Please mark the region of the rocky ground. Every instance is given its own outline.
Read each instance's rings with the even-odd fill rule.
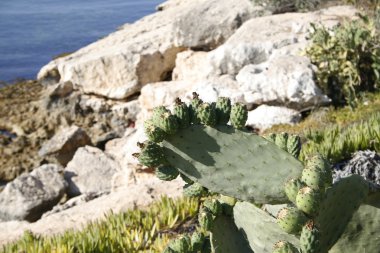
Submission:
[[[301,120],[301,112],[330,102],[315,83],[314,76],[315,68],[305,56],[299,54],[308,44],[307,37],[311,22],[331,26],[354,16],[356,11],[353,7],[340,6],[309,13],[289,13],[274,15],[274,11],[246,0],[170,0],[157,7],[159,11],[132,24],[127,24],[108,36],[69,55],[53,60],[41,69],[37,81],[28,81],[0,89],[0,180],[7,183],[0,194],[0,244],[20,236],[24,230],[29,229],[36,233],[57,233],[69,228],[77,228],[90,220],[103,217],[105,212],[145,205],[162,194],[177,196],[181,193],[182,181],[178,180],[172,183],[160,182],[153,178],[151,170],[140,166],[132,155],[138,150],[136,143],[145,139],[142,124],[155,106],[172,104],[177,96],[188,102],[193,91],[197,91],[205,102],[214,102],[218,96],[230,96],[232,101],[245,103],[250,110],[247,126],[263,130],[275,124],[293,124]],[[50,178],[57,179],[53,186]],[[18,175],[35,170],[31,173]]]

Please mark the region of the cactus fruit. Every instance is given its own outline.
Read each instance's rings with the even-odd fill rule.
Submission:
[[[296,158],[298,158],[301,150],[301,140],[299,136],[297,135],[290,135],[288,136],[287,145],[287,152],[288,152],[294,156]]]
[[[200,197],[206,195],[207,191],[203,186],[197,183],[192,183],[194,184],[186,184],[183,189],[183,194],[188,197]]]
[[[248,112],[246,106],[240,103],[235,103],[237,104],[232,105],[231,109],[230,120],[231,123],[235,128],[240,129],[241,129],[246,126],[245,125],[248,117]]]
[[[179,127],[178,121],[176,117],[169,112],[171,111],[167,111],[160,116],[162,117],[158,120],[153,120],[153,123],[158,127],[162,129],[166,134],[171,135],[175,134],[177,131]]]
[[[292,244],[288,242],[284,241],[279,241],[274,245],[274,249],[273,253],[299,253],[299,250]]]
[[[200,231],[196,231],[192,234],[191,239],[191,248],[192,252],[196,252],[201,251],[204,243],[206,239],[205,235],[201,232]]]
[[[313,169],[317,168],[318,169],[322,172],[324,176],[325,186],[326,188],[332,185],[332,179],[333,181],[332,175],[332,171],[330,163],[324,158],[320,155],[319,154],[313,156],[308,159],[307,159],[305,167],[307,169]]]
[[[287,144],[289,136],[287,133],[276,134],[275,144],[282,149],[286,151],[288,151]]]
[[[191,117],[190,112],[188,106],[184,103],[178,98],[175,100],[175,104],[173,110],[173,114],[177,119],[180,130],[181,129],[187,128],[190,125],[191,121]]]
[[[296,197],[300,189],[305,186],[303,182],[299,179],[289,179],[285,184],[285,193],[290,201],[295,204],[296,204]]]
[[[204,208],[199,212],[198,216],[198,220],[200,227],[204,230],[209,231],[211,230],[213,226],[213,222],[215,217],[211,212],[211,211],[206,208]]]
[[[152,121],[154,125],[158,126],[158,125],[161,120],[163,114],[166,113],[171,112],[163,106],[158,106],[153,109],[152,116]]]
[[[168,247],[175,251],[173,252],[180,253],[190,253],[191,251],[191,240],[189,236],[187,235],[183,235],[181,236],[173,241],[172,240]]]
[[[198,106],[197,113],[198,117],[200,120],[202,124],[209,126],[215,126],[217,122],[217,117],[214,105],[212,104],[206,103],[202,103],[202,104]]]
[[[305,223],[307,220],[306,216],[299,210],[297,208],[293,207],[287,207],[280,210],[277,216],[277,224],[286,232],[292,234],[299,234],[301,231],[302,227]]]
[[[177,169],[174,167],[170,165],[165,164],[157,167],[155,173],[157,177],[161,180],[165,181],[169,181],[173,180],[178,177],[179,173]]]
[[[164,155],[162,147],[153,142],[149,141],[147,141],[142,144],[140,142],[138,146],[142,147],[141,152],[138,156],[138,158],[139,162],[145,166],[150,167],[156,167],[162,164],[166,163],[165,155]]]
[[[326,183],[326,179],[327,175],[325,175],[324,171],[323,171],[318,167],[305,167],[305,169],[303,170],[301,179],[305,184],[311,188],[316,190],[321,189],[319,190],[323,191]]]
[[[318,213],[321,201],[321,193],[318,191],[307,186],[300,189],[296,197],[296,206],[302,211],[309,215],[313,216],[317,214]]]
[[[198,112],[197,114],[198,108],[203,102],[199,97],[199,95],[195,92],[193,92],[192,95],[193,95],[193,99],[191,101],[189,108],[190,115],[190,119],[193,124],[200,124],[201,121],[199,117],[198,116]]]
[[[164,140],[166,133],[160,128],[154,125],[153,123],[154,122],[149,120],[149,121],[144,122],[144,127],[145,133],[150,141],[158,143]]]
[[[218,216],[222,214],[222,206],[218,199],[211,198],[204,201],[203,206],[209,210],[210,210],[213,215]]]
[[[315,221],[309,220],[304,226],[301,233],[300,240],[301,252],[304,253],[319,253],[321,252],[320,247],[320,239],[321,235],[320,231],[316,226],[314,222]]]
[[[218,124],[223,125],[227,124],[230,118],[231,108],[231,102],[229,98],[223,97],[219,97],[217,100],[215,107],[216,112],[217,116],[217,120]]]

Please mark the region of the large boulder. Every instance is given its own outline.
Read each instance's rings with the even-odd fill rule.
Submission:
[[[72,159],[75,153],[78,148],[87,145],[91,145],[91,139],[83,129],[73,125],[71,127],[63,128],[54,135],[52,139],[43,144],[43,145],[37,154],[42,157],[53,155],[58,161],[58,162],[64,166]]]
[[[20,220],[35,221],[40,218],[43,213],[51,209],[62,197],[65,192],[67,185],[61,173],[62,169],[58,165],[48,164],[35,169],[30,173],[24,173],[11,182],[7,184],[2,192],[0,192],[0,220],[6,221],[13,220]]]
[[[64,176],[68,183],[68,188],[67,192],[71,197],[85,193],[92,193],[109,192],[111,189],[113,175],[120,170],[119,164],[100,150],[100,149],[94,147],[86,146],[78,149],[73,158],[67,165],[64,172]]]
[[[209,49],[217,47],[232,35],[246,20],[263,14],[261,7],[256,7],[248,0],[197,0],[193,1],[186,1],[175,7],[166,9],[146,17],[130,25],[124,25],[117,31],[104,38],[69,55],[52,61],[41,69],[37,78],[45,84],[50,84],[60,82],[71,82],[75,88],[85,93],[103,96],[114,99],[123,99],[139,91],[143,85],[168,79],[174,67],[176,55],[187,48],[202,48]]]

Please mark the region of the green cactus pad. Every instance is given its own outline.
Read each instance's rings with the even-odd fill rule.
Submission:
[[[186,253],[191,252],[191,240],[188,235],[181,235],[180,237],[170,242],[169,247],[170,248],[176,252],[181,253]]]
[[[216,125],[217,121],[217,117],[214,105],[207,103],[201,103],[203,104],[199,105],[197,110],[198,118],[200,119],[201,123],[205,125],[212,126]]]
[[[239,230],[246,234],[250,246],[255,253],[272,253],[273,249],[273,245],[277,242],[281,240],[291,242],[295,247],[299,247],[299,239],[295,236],[289,234],[283,231],[276,223],[276,219],[268,214],[264,211],[252,204],[247,202],[237,202],[234,208],[234,217],[235,223]]]
[[[285,184],[285,188],[284,186],[285,192],[285,193],[288,198],[292,203],[296,204],[296,197],[300,189],[306,185],[299,179],[289,179]]]
[[[214,225],[211,232],[212,236],[212,243],[213,253],[253,253],[253,250],[249,246],[248,242],[243,234],[237,228],[232,218],[222,215],[217,217],[214,221]]]
[[[179,124],[177,118],[168,111],[162,114],[160,119],[158,120],[153,120],[154,124],[158,127],[162,129],[166,134],[171,135],[175,134],[177,131],[179,127]]]
[[[286,232],[292,234],[299,234],[304,224],[306,223],[307,219],[303,212],[302,212],[298,209],[294,207],[287,207],[280,210],[277,216],[277,224]]]
[[[321,209],[319,215],[316,220],[323,232],[321,239],[322,251],[328,251],[340,237],[344,231],[352,216],[357,210],[367,197],[369,189],[368,183],[359,175],[352,175],[341,180],[332,187],[327,189],[324,200],[321,204]]]
[[[148,138],[150,141],[158,143],[164,140],[166,134],[162,129],[158,127],[153,124],[153,121],[149,120],[144,122],[144,127],[145,133]]]
[[[198,216],[198,220],[200,227],[204,230],[209,231],[212,229],[214,222],[215,217],[211,212],[211,211],[206,208],[204,208],[199,212]]]
[[[219,200],[215,199],[211,198],[213,199],[208,199],[203,202],[203,206],[209,209],[213,215],[218,216],[222,213],[222,206]]]
[[[196,252],[201,251],[204,243],[206,239],[205,234],[199,231],[196,231],[192,234],[191,239],[191,248],[192,252]]]
[[[231,106],[230,121],[232,125],[233,126],[238,129],[244,128],[248,117],[248,112],[246,106],[240,103],[237,103]]]
[[[191,119],[190,111],[189,110],[188,106],[184,103],[178,98],[177,97],[173,110],[173,115],[177,118],[178,124],[180,129],[186,128],[190,125]]]
[[[289,135],[287,134],[289,133],[279,133],[281,134],[276,134],[275,144],[280,148],[286,151],[288,151],[287,144]]]
[[[274,249],[273,253],[299,253],[299,250],[292,244],[288,242],[283,241],[279,241],[274,245]]]
[[[289,135],[287,142],[287,151],[295,157],[298,158],[301,150],[301,140],[299,136],[297,135]]]
[[[188,197],[200,197],[206,195],[207,191],[203,186],[197,183],[192,183],[194,184],[186,184],[183,189],[183,194]]]
[[[296,197],[296,206],[302,211],[311,216],[315,216],[319,211],[320,204],[322,199],[321,193],[318,191],[307,186],[300,189]]]
[[[169,181],[173,180],[178,177],[179,173],[177,169],[174,167],[170,165],[161,165],[157,167],[155,173],[157,177],[161,180],[165,181]]]
[[[213,128],[201,125],[193,125],[188,128],[181,130],[175,135],[168,137],[163,143],[165,155],[169,162],[192,180],[199,183],[211,191],[241,199],[258,203],[283,203],[288,201],[283,189],[283,186],[288,179],[300,177],[304,165],[287,152],[280,149],[273,143],[255,134],[235,129],[230,126],[217,126]]]
[[[143,146],[141,150],[141,152],[138,156],[138,159],[140,163],[148,167],[156,167],[162,164],[165,164],[166,162],[165,156],[163,152],[163,148],[157,144],[153,142],[149,141],[145,142],[140,146]]]
[[[321,244],[320,240],[321,236],[321,231],[316,226],[312,220],[311,219],[308,223],[303,226],[302,231],[300,238],[301,252],[304,253],[315,253],[328,252],[326,251],[321,250]]]
[[[219,125],[223,125],[227,124],[230,118],[231,108],[231,102],[229,98],[223,97],[219,97],[217,100],[215,108],[216,110],[217,117],[217,121]]]
[[[329,251],[329,253],[340,253],[355,252],[378,253],[380,248],[380,240],[375,238],[380,235],[380,194],[369,196],[366,200],[353,215],[350,221],[347,225],[343,233],[339,239]]]

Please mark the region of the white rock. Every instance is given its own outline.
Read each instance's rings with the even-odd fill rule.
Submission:
[[[243,68],[236,77],[243,93],[245,102],[249,104],[259,104],[268,103],[285,105],[292,108],[303,109],[326,103],[330,101],[314,83],[314,74],[313,67],[308,58],[300,56],[279,56],[264,64],[258,65],[248,65]]]
[[[70,196],[74,196],[85,193],[93,193],[108,192],[111,190],[112,182],[112,178],[116,172],[121,171],[118,163],[109,157],[99,149],[94,147],[86,146],[78,149],[73,158],[67,165],[64,172],[64,176],[68,183],[68,189],[67,191]]]
[[[288,124],[292,125],[299,122],[302,118],[300,112],[295,110],[284,107],[262,105],[254,110],[248,112],[248,117],[246,125],[251,127],[260,129],[262,131],[271,127],[275,125],[282,124]]]
[[[53,207],[60,199],[64,193],[67,185],[60,173],[62,169],[58,166],[53,164],[47,164],[35,169],[30,173],[24,173],[11,182],[6,185],[4,189],[0,194],[0,219],[4,221],[15,220],[23,220],[34,221],[40,218],[43,213]]]
[[[181,80],[192,81],[196,81],[206,79],[214,74],[213,69],[209,60],[207,52],[187,50],[178,54],[176,60],[176,65],[173,71],[172,76],[173,81]]]
[[[83,48],[72,54],[55,60],[43,67],[38,74],[38,78],[41,82],[55,80],[62,82],[71,81],[76,89],[88,94],[94,94],[114,99],[123,99],[139,91],[143,85],[164,80],[174,67],[176,54],[187,48],[213,48],[221,44],[230,36],[248,19],[260,15],[261,7],[254,7],[249,0],[196,0],[192,1],[186,1],[176,8],[169,8],[146,17],[131,25],[124,26],[119,30],[100,40]]]
[[[42,157],[52,155],[54,155],[60,163],[64,166],[70,161],[78,148],[87,145],[91,145],[91,140],[90,138],[83,129],[76,126],[72,125],[73,126],[60,129],[51,139],[44,143],[38,153]]]
[[[69,229],[82,230],[85,225],[92,221],[103,220],[109,212],[117,213],[136,208],[142,208],[157,200],[162,196],[166,196],[175,198],[182,195],[182,187],[184,184],[182,180],[178,179],[169,182],[161,181],[154,176],[150,176],[144,180],[140,181],[135,184],[113,193],[99,197],[88,202],[80,204],[81,201],[76,200],[78,205],[73,205],[73,207],[59,212],[50,214],[34,223],[29,224],[24,222],[0,222],[0,246],[10,241],[20,238],[26,229],[36,234],[51,235],[62,233]]]

